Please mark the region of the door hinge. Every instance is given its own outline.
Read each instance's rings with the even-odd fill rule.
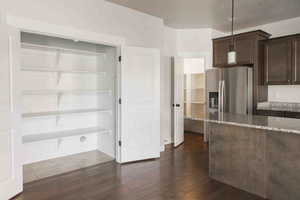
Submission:
[[[119,62],[123,61],[122,60],[122,57],[120,55],[119,57]]]
[[[118,142],[119,146],[122,146],[122,142],[120,141]]]
[[[118,100],[120,105],[122,102],[121,98],[118,98],[120,99]]]

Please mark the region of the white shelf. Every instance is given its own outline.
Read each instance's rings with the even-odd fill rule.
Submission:
[[[108,109],[81,109],[79,110],[75,110],[57,111],[42,112],[30,113],[26,113],[22,114],[22,117],[25,118],[33,118],[42,117],[57,116],[66,115],[75,114],[88,113],[97,112],[112,113],[112,110]]]
[[[205,102],[191,102],[191,104],[205,104]]]
[[[83,50],[79,50],[63,48],[59,47],[52,46],[40,45],[27,43],[23,43],[21,44],[22,48],[33,49],[37,49],[47,51],[57,51],[70,53],[83,55],[100,56],[104,56],[106,55],[105,52],[95,52]]]
[[[94,94],[107,94],[111,95],[112,93],[112,91],[110,90],[28,90],[21,93],[24,95],[64,95],[71,94],[75,95]]]
[[[56,68],[55,67],[51,68],[31,67],[22,67],[21,70],[24,71],[41,72],[47,72],[64,73],[69,73],[86,74],[92,74],[104,76],[106,75],[106,72],[95,71],[83,70],[67,70]]]
[[[205,104],[205,102],[195,102],[197,101],[187,102],[186,101],[183,103],[190,104]]]
[[[204,90],[206,88],[184,88],[184,90]]]
[[[110,132],[110,130],[101,128],[99,127],[90,127],[92,128],[87,128],[71,130],[55,132],[46,133],[27,135],[23,136],[23,143],[28,143],[46,140],[64,138],[64,137],[77,136],[93,133],[106,133]]]

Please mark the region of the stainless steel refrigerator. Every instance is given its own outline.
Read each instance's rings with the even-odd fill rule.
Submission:
[[[207,110],[208,114],[210,113],[223,112],[243,114],[252,114],[253,104],[253,69],[249,67],[243,66],[238,67],[213,69],[206,71],[206,86]]]
[[[253,106],[253,69],[249,67],[243,66],[238,67],[213,69],[206,71],[206,100],[207,104],[206,109],[206,115],[218,115],[220,119],[223,115],[219,113],[228,112],[226,113],[248,114],[252,114]],[[209,138],[206,123],[204,125],[204,141],[208,142]]]

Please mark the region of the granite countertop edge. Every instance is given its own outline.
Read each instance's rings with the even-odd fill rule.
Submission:
[[[290,112],[300,112],[300,103],[281,102],[259,102],[257,106],[257,110],[270,111]]]
[[[232,122],[219,120],[215,120],[200,118],[188,118],[188,119],[197,121],[201,121],[213,123],[224,124],[236,126],[250,128],[260,129],[274,131],[287,133],[300,134],[300,130],[296,130],[290,129],[281,128],[265,126],[250,124],[243,123],[239,122]]]

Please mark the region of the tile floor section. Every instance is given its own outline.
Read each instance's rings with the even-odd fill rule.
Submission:
[[[69,156],[62,157],[48,160],[29,164],[23,166],[24,176],[24,183],[27,183],[49,177],[62,174],[73,171],[92,166],[107,162],[114,160],[115,159],[99,151],[95,150],[95,151],[86,152]]]

